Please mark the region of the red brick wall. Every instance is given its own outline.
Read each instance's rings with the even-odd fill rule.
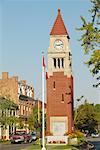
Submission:
[[[19,116],[23,116],[27,117],[31,112],[34,105],[34,100],[31,100],[29,99],[24,101],[23,99],[23,101],[19,99],[18,94],[18,78],[17,76],[9,77],[9,76],[8,72],[3,72],[2,74],[2,78],[0,80],[0,95],[5,96],[9,98],[15,103],[19,106],[20,104],[20,110],[19,108],[18,114]],[[19,81],[22,83],[26,85],[26,80],[21,80],[23,81]],[[32,98],[34,99],[34,90],[33,92],[33,96]]]
[[[57,72],[52,75],[54,76],[49,76],[51,77],[47,79],[47,132],[50,132],[50,116],[68,116],[68,132],[72,132],[73,120],[73,114],[72,116],[73,112],[73,79],[71,76],[70,78],[66,76],[65,77],[63,72]],[[64,101],[62,101],[62,93],[63,95]],[[55,88],[53,88],[54,86],[54,81],[55,83]]]
[[[7,72],[3,72],[2,75],[2,79],[0,79],[0,95],[9,97],[11,100],[18,104],[18,77],[16,76],[12,76],[14,77],[9,78],[9,76]]]

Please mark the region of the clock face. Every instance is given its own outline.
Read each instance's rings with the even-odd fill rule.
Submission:
[[[58,40],[55,40],[54,44],[54,48],[58,49],[59,50],[63,48],[63,43],[60,39],[56,39]]]

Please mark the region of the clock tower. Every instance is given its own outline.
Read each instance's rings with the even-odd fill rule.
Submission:
[[[51,31],[50,34],[50,42],[48,50],[48,78],[46,82],[47,92],[47,133],[48,135],[52,134],[55,136],[62,136],[66,134],[67,133],[71,133],[73,130],[73,85],[72,66],[72,55],[69,42],[70,40],[69,36],[63,21],[61,14],[60,9],[58,9],[58,14],[55,21]]]

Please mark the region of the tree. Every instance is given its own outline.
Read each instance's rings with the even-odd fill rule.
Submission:
[[[97,104],[94,106],[95,118],[97,121],[98,125],[98,129],[99,129],[100,123],[100,104]]]
[[[18,105],[11,101],[10,99],[0,96],[0,125],[2,129],[2,135],[3,137],[3,133],[5,129],[6,129],[8,125],[11,126],[13,126],[11,125],[16,123],[16,116],[14,116],[10,115],[11,110],[12,111],[14,111],[18,110]]]
[[[32,112],[28,118],[28,122],[27,120],[29,127],[29,129],[33,131],[36,130],[37,132],[38,127],[39,129],[40,123],[38,121],[38,109],[34,107],[32,111]]]
[[[91,13],[91,19],[88,23],[86,20],[83,16],[81,16],[82,24],[82,28],[81,26],[78,30],[83,32],[83,33],[80,39],[81,43],[81,45],[85,54],[90,54],[90,59],[85,62],[90,69],[90,71],[94,77],[95,75],[97,80],[98,80],[97,84],[93,85],[94,87],[98,87],[100,84],[100,74],[99,76],[100,68],[100,30],[99,26],[100,24],[99,20],[100,16],[100,0],[91,0],[92,6],[91,10],[88,11]]]
[[[10,113],[10,111],[14,110],[18,110],[18,105],[11,101],[11,100],[0,96],[0,125],[4,127],[5,129],[7,126],[8,125],[15,123],[16,119],[16,117],[15,116],[11,116]]]
[[[89,132],[90,133],[94,131],[95,131],[95,130],[97,126],[97,121],[95,117],[94,105],[92,104],[86,103],[85,101],[85,103],[79,106],[77,113],[76,120],[75,121],[75,125],[76,129],[80,129],[81,131],[84,130],[88,130]]]
[[[23,129],[25,127],[23,121],[24,120],[20,117],[16,119],[17,127],[19,129]]]
[[[29,130],[33,131],[37,131],[39,134],[40,137],[42,134],[42,112],[41,108],[39,112],[40,114],[40,120],[38,120],[38,109],[35,107],[34,107],[32,112],[28,118],[27,122],[29,126],[28,125]],[[45,116],[44,120],[45,118],[45,130],[46,128],[46,113]]]

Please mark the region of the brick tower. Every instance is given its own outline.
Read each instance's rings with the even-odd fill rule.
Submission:
[[[58,9],[58,14],[51,31],[50,34],[50,44],[48,50],[48,74],[49,78],[48,78],[46,83],[47,91],[47,132],[49,136],[51,133],[56,136],[62,136],[66,133],[71,133],[73,130],[73,85],[72,66],[72,56],[69,43],[69,36],[63,21],[60,11],[60,9]]]

